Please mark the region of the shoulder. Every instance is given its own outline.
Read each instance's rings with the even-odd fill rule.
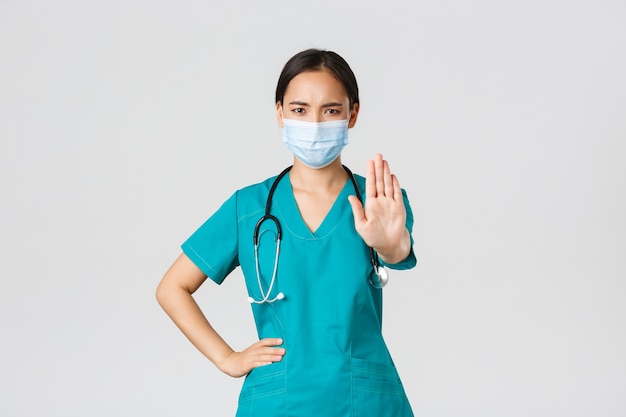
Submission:
[[[279,175],[275,175],[259,182],[248,185],[236,190],[230,198],[236,207],[236,210],[239,218],[243,218],[249,215],[255,215],[259,213],[264,212],[269,192],[272,186]]]
[[[280,174],[277,174],[257,183],[252,184],[239,189],[236,193],[239,197],[244,198],[255,198],[260,196],[265,199],[269,193],[271,188],[276,182],[279,178],[283,178],[291,170],[291,165],[283,170]]]
[[[269,191],[277,176],[272,176],[262,181],[252,184],[248,185],[237,190],[235,193],[238,199],[253,199],[257,197],[261,197],[266,198]]]

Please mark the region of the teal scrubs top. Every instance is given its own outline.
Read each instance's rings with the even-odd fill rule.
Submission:
[[[275,282],[269,299],[282,292],[285,298],[271,303],[251,304],[259,338],[282,338],[286,353],[281,361],[254,369],[246,376],[239,398],[237,417],[262,416],[316,417],[321,416],[346,417],[409,417],[414,415],[382,335],[382,290],[373,287],[368,282],[373,271],[368,248],[355,229],[352,211],[347,196],[355,194],[352,181],[348,180],[322,223],[314,233],[310,231],[300,215],[292,189],[289,174],[279,182],[272,200],[271,212],[281,223],[282,238]],[[182,245],[183,252],[211,279],[219,284],[237,267],[241,266],[249,296],[260,301],[263,297],[258,284],[254,254],[253,233],[256,223],[264,214],[268,192],[276,177],[272,177],[263,182],[238,190]],[[276,246],[276,227],[270,220],[262,224],[259,240],[259,267],[263,292],[269,288],[275,262]],[[386,266],[395,269],[409,269],[417,263],[412,249],[410,255],[400,263]],[[406,227],[412,231],[413,216],[405,191],[401,190],[407,213]],[[365,179],[357,174],[356,179],[360,189],[365,190]]]

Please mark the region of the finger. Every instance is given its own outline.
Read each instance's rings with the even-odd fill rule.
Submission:
[[[247,362],[250,364],[248,365],[253,367],[260,366],[270,363],[281,361],[285,353],[285,349],[281,348],[273,348],[261,347],[257,349],[249,351],[247,355]]]
[[[265,354],[261,355],[257,355],[256,362],[276,362],[281,361],[284,355],[285,354]]]
[[[365,221],[365,214],[361,201],[355,196],[350,195],[352,196],[348,196],[349,202],[351,205],[355,222],[355,226]]]
[[[281,338],[264,338],[255,343],[258,346],[278,346],[283,344],[283,342]]]
[[[254,351],[258,354],[284,354],[285,348],[281,347],[263,346],[257,346]]]
[[[376,198],[376,185],[375,170],[374,161],[369,160],[367,164],[366,177],[366,197]]]
[[[383,161],[383,168],[384,192],[385,196],[393,198],[394,194],[393,185],[391,174],[388,162],[387,161]]]
[[[281,348],[276,349],[272,349],[259,351],[253,353],[250,357],[252,363],[275,362],[282,360],[282,359],[285,354],[285,350]]]
[[[395,175],[392,175],[393,189],[393,197],[396,202],[402,202],[403,200],[402,191],[400,186],[399,181]]]
[[[269,365],[276,362],[278,362],[281,360],[271,360],[271,358],[259,358],[259,360],[249,363],[252,368]]]
[[[381,154],[377,154],[374,162],[375,168],[375,172],[376,196],[383,196],[385,191],[384,176],[384,165],[383,160]]]

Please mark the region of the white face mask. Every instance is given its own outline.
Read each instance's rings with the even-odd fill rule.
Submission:
[[[348,143],[348,120],[342,120],[323,122],[310,122],[283,118],[283,141],[294,155],[303,163],[309,167],[317,169],[323,168],[333,162],[339,155],[343,149]]]

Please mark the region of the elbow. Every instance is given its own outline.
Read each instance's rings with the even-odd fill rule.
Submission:
[[[162,280],[157,287],[155,292],[155,296],[158,303],[162,308],[166,302],[167,296],[169,292],[167,289],[166,285],[165,285]]]
[[[158,285],[155,292],[155,296],[158,303],[164,310],[167,310],[169,306],[175,304],[181,295],[190,295],[193,293],[183,286],[179,285],[177,282],[167,279],[163,279]]]

